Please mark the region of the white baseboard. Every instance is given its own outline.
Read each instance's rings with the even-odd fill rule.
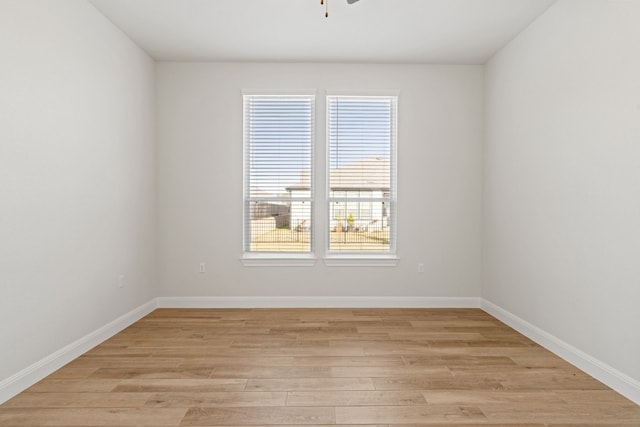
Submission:
[[[401,297],[385,296],[368,297],[351,296],[347,297],[158,297],[158,308],[480,308],[480,298],[472,297]]]
[[[0,382],[0,405],[68,363],[137,321],[157,308],[157,303],[155,299],[144,304],[85,336],[66,346]]]
[[[489,301],[481,299],[481,308],[486,312],[524,335],[585,372],[637,404],[640,404],[640,382],[619,371],[605,363],[591,356],[563,341],[551,334],[531,324],[508,311]]]

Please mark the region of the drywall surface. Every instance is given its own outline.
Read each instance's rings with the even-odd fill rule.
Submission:
[[[212,63],[160,63],[157,68],[158,202],[158,271],[160,296],[424,296],[478,297],[480,292],[482,125],[482,68],[478,66]],[[398,265],[394,267],[327,267],[322,260],[324,250],[317,251],[318,261],[313,267],[248,267],[241,264],[242,249],[243,167],[242,94],[243,90],[316,90],[316,167],[322,170],[325,164],[325,91],[344,90],[365,93],[399,91],[398,120]],[[318,224],[325,219],[325,208],[318,203],[315,213]],[[325,184],[323,177],[316,182],[317,194],[324,194]],[[198,274],[199,262],[206,262],[206,273]],[[417,263],[424,263],[424,273],[418,273]]]
[[[485,67],[486,133],[484,204],[484,260],[483,297],[636,380],[640,380],[640,309],[640,261],[640,25],[640,3],[629,1],[574,1],[558,2],[490,61]]]
[[[5,379],[153,298],[154,214],[154,62],[85,0],[44,1],[3,0],[0,6],[0,381]],[[119,275],[123,275],[124,288],[119,287]]]

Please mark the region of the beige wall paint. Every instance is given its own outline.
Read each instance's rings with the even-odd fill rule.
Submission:
[[[211,63],[162,63],[157,64],[158,172],[158,271],[160,296],[477,296],[480,292],[482,120],[482,66],[468,66]],[[398,253],[400,261],[397,267],[327,267],[320,261],[313,267],[244,267],[239,260],[242,254],[242,89],[290,90],[313,89],[317,91],[316,114],[316,166],[323,169],[325,162],[325,90],[374,91],[399,91],[398,153]],[[208,273],[198,274],[199,262],[206,262]],[[417,273],[417,263],[425,263],[425,273]],[[324,194],[324,182],[318,182],[317,193]],[[324,211],[319,206],[317,220],[322,221]]]
[[[85,0],[44,1],[8,0],[0,2],[0,364],[0,381],[27,367],[155,297],[153,286],[154,244],[154,62]],[[120,274],[125,274],[125,288],[118,288]]]
[[[628,1],[572,1],[558,2],[488,63],[485,70],[486,98],[486,135],[484,193],[484,297],[591,356],[640,381],[640,311],[637,306],[640,299],[640,106],[640,3]]]

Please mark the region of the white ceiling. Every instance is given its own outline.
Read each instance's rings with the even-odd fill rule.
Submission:
[[[482,64],[547,9],[556,0],[362,0],[349,6],[346,0],[328,0],[329,17],[325,18],[320,0],[90,0],[98,9],[155,59],[185,61],[248,61],[430,63]]]

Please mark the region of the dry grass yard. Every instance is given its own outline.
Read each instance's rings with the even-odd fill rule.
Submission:
[[[251,251],[260,252],[311,252],[310,231],[299,232],[287,229],[275,229],[255,237],[252,241],[250,247]],[[330,232],[330,249],[334,251],[361,251],[384,252],[389,251],[389,229],[373,232]]]

